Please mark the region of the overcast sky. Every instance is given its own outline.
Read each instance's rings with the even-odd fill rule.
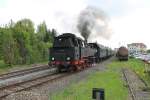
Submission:
[[[76,27],[77,18],[80,12],[88,6],[94,6],[104,11],[109,18],[110,20],[110,25],[113,34],[111,35],[110,39],[106,39],[98,37],[96,37],[91,41],[96,41],[100,43],[114,48],[123,45],[134,42],[141,42],[145,43],[150,49],[150,42],[149,38],[150,30],[150,0],[0,0],[0,25],[7,24],[10,20],[11,19],[16,22],[17,21],[24,18],[28,18],[32,20],[36,26],[37,25],[39,24],[43,21],[45,21],[48,26],[48,28],[56,28],[59,33],[66,32],[70,32],[77,33]]]

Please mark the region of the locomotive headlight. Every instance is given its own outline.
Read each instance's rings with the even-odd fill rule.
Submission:
[[[55,60],[53,56],[52,59],[53,60]]]
[[[68,57],[67,56],[67,60],[70,60],[72,58]]]

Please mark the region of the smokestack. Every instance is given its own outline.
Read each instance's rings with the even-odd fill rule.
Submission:
[[[96,37],[99,36],[104,38],[108,38],[110,34],[108,27],[108,18],[105,13],[101,10],[94,7],[89,6],[89,7],[86,8],[82,11],[81,12],[78,18],[77,27],[77,28],[80,33],[85,39],[87,41],[91,35],[96,36]]]

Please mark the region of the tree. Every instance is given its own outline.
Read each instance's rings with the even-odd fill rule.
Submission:
[[[45,59],[45,61],[48,57],[48,48],[52,46],[53,38],[53,36],[55,33],[57,31],[53,30],[53,34],[52,33],[48,28],[47,30],[47,26],[45,22],[44,22],[40,24],[39,24],[37,28],[37,37],[39,42],[38,49],[41,53],[42,60],[43,59]]]
[[[12,31],[9,29],[3,29],[2,36],[2,47],[3,59],[5,63],[11,66],[13,64],[14,60],[14,49],[15,51],[14,44],[14,40],[12,35]]]
[[[39,40],[44,41],[45,39],[45,37],[47,33],[47,27],[45,22],[42,23],[37,26],[37,35]]]
[[[54,29],[52,29],[51,36],[52,42],[54,42],[54,36],[55,38],[57,34],[58,34],[56,30]]]
[[[19,51],[21,58],[21,63],[23,64],[27,62],[30,56],[29,56],[31,52],[32,48],[32,46],[29,46],[32,44],[33,46],[34,38],[34,25],[32,21],[28,19],[24,19],[19,21],[14,25],[14,36],[16,40],[19,50]]]
[[[1,26],[0,29],[0,60],[4,60],[6,64],[12,65],[13,64],[28,64],[37,62],[44,61],[48,60],[48,48],[52,46],[53,39],[56,35],[57,33],[55,29],[51,29],[53,30],[47,29],[47,26],[45,22],[42,23],[38,25],[37,29],[37,33],[35,33],[34,25],[32,21],[29,19],[23,19],[21,20],[20,20],[15,23],[11,20],[10,23],[6,24],[3,28]]]

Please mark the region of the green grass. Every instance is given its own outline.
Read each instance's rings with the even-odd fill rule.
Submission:
[[[114,70],[119,69],[125,67],[125,68],[129,68],[136,72],[143,80],[144,78],[144,80],[150,87],[150,77],[147,72],[146,74],[145,71],[145,65],[143,61],[136,59],[129,59],[129,61],[125,62],[127,61],[120,61],[116,60],[112,61],[113,62],[109,64],[109,67],[113,68]]]
[[[103,72],[96,72],[89,75],[88,79],[80,82],[76,84],[74,84],[64,90],[52,95],[53,96],[49,99],[52,100],[92,100],[92,88],[104,88],[105,90],[105,96],[106,100],[127,100],[128,94],[128,89],[123,85],[125,84],[123,80],[122,82],[122,77],[119,71],[113,71],[110,67],[109,69]]]

